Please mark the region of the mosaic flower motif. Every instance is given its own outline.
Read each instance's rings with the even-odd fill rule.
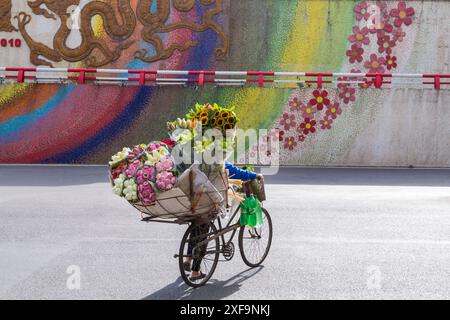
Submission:
[[[324,106],[328,106],[330,104],[330,100],[327,98],[328,94],[329,93],[325,90],[319,91],[321,90],[314,90],[313,92],[314,98],[310,100],[309,104],[312,106],[316,106],[317,110],[321,111],[322,109],[323,111]]]
[[[398,3],[397,8],[392,9],[390,13],[391,17],[395,18],[394,23],[395,27],[399,27],[403,24],[407,26],[411,25],[412,21],[411,17],[415,14],[414,9],[413,7],[407,7],[405,1],[402,1]]]
[[[396,64],[397,58],[396,56],[392,56],[388,55],[387,57],[386,55],[386,66],[388,70],[395,69],[397,66],[397,62]]]
[[[363,19],[367,21],[369,19],[370,15],[370,14],[368,11],[368,6],[366,1],[362,1],[357,5],[355,6],[354,11],[355,12],[357,16],[357,20],[359,21]]]
[[[363,83],[358,84],[359,87],[365,89],[369,88],[373,85],[373,81],[366,78],[364,78],[363,81]]]
[[[280,121],[279,124],[284,127],[284,129],[288,131],[291,127],[295,127],[296,126],[295,115],[284,112],[283,113],[283,117]]]
[[[294,137],[286,137],[285,139],[284,148],[289,150],[291,151],[297,146],[297,142],[296,142]]]
[[[356,44],[359,46],[366,45],[370,44],[370,40],[368,36],[369,31],[367,27],[363,27],[361,30],[358,26],[354,26],[353,29],[353,34],[348,37],[348,40],[352,43]]]
[[[376,4],[380,10],[380,12],[383,16],[384,15],[388,14],[388,8],[387,3],[388,2],[379,0],[375,2],[377,3]]]
[[[325,116],[319,123],[322,130],[326,130],[327,128],[327,130],[331,129],[331,126],[333,122],[333,120],[328,118],[328,116]]]
[[[385,60],[383,57],[379,57],[375,54],[371,54],[370,57],[370,59],[365,62],[364,65],[367,69],[368,68],[370,73],[384,73],[385,69],[384,71]]]
[[[302,134],[307,135],[310,133],[314,133],[316,132],[316,128],[317,122],[308,118],[306,118],[300,125],[297,129],[297,131],[300,133],[304,133]]]
[[[348,87],[342,87],[344,88],[340,88],[339,97],[340,98],[342,99],[345,104],[348,104],[355,101],[355,94],[356,90],[354,88]]]
[[[355,44],[352,44],[351,49],[346,51],[346,54],[349,58],[349,62],[352,63],[359,62],[359,63],[363,61],[363,57],[364,49],[357,44],[353,43]]]
[[[280,142],[282,142],[284,139],[285,131],[281,130],[279,130],[278,133],[278,135],[275,135],[275,137],[273,141],[276,141],[276,139]]]
[[[314,118],[317,111],[317,107],[313,105],[309,104],[305,105],[303,105],[301,111],[303,119],[304,118],[308,118],[312,119]]]
[[[290,110],[294,112],[299,111],[301,110],[303,103],[301,103],[297,97],[295,97],[289,101]]]
[[[389,33],[393,32],[394,28],[390,22],[389,21],[389,16],[384,16],[386,17],[382,18],[378,24],[379,25],[374,25],[374,27],[369,29],[370,33],[374,34],[377,33],[378,37],[380,37],[386,34],[391,34]]]
[[[383,36],[378,38],[377,44],[379,45],[378,52],[381,53],[385,53],[389,55],[392,53],[392,48],[395,47],[395,40],[391,39],[390,35],[385,35]]]
[[[304,134],[300,134],[298,138],[298,139],[300,142],[304,142],[306,140],[306,136]]]
[[[337,80],[338,81],[337,88],[342,89],[349,87],[351,85],[348,83],[343,83],[341,82],[346,82],[350,81],[350,77],[346,77],[342,76],[344,77],[338,77]]]
[[[336,119],[338,116],[342,114],[342,110],[339,103],[337,102],[333,102],[327,109],[325,114],[327,117],[331,117],[332,119]]]
[[[392,33],[393,39],[396,41],[401,42],[403,41],[406,34],[402,29],[401,27],[397,27],[399,28],[395,28]]]
[[[361,82],[363,83],[359,83],[358,86],[365,89],[370,87],[372,83],[372,81],[370,79],[357,77],[352,79],[355,81]],[[357,69],[353,69],[352,68],[351,73],[361,73],[361,70]]]

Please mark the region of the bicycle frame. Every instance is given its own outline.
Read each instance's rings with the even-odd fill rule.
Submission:
[[[210,232],[206,235],[206,239],[196,244],[196,247],[204,245],[220,237],[223,245],[227,245],[231,242],[233,241],[235,235],[237,230],[241,227],[240,223],[231,224],[234,219],[238,213],[240,209],[239,205],[232,215],[224,229],[222,226],[222,223],[220,217],[217,219],[219,227],[217,233],[211,232]],[[225,237],[224,235],[229,232],[233,232],[229,240],[225,242]],[[211,252],[206,252],[209,253]]]

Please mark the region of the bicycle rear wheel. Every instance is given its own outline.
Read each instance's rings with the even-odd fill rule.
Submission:
[[[206,284],[213,274],[216,268],[219,259],[220,249],[220,242],[219,238],[207,241],[206,245],[198,245],[198,243],[209,239],[218,232],[216,227],[213,222],[209,222],[209,227],[206,233],[197,232],[198,225],[192,224],[185,233],[182,240],[179,251],[179,267],[182,278],[187,285],[195,288],[200,287]],[[191,272],[184,269],[184,260],[191,257],[193,260],[191,267],[195,264],[200,264],[200,270],[205,276],[204,278],[197,280],[193,280],[191,277]],[[189,247],[193,248],[192,253],[189,255]]]
[[[239,233],[239,245],[241,256],[245,264],[251,267],[256,267],[262,264],[262,263],[266,258],[270,250],[272,239],[272,223],[271,218],[267,210],[263,208],[263,223],[258,227],[254,228],[246,226],[242,226]]]

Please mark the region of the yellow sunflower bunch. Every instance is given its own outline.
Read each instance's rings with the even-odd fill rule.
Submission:
[[[239,120],[236,115],[233,108],[229,108],[221,107],[216,104],[207,103],[203,105],[197,104],[195,110],[193,109],[188,113],[186,117],[191,120],[195,119],[202,123],[203,129],[217,128],[223,132],[229,129],[234,129],[236,125]]]

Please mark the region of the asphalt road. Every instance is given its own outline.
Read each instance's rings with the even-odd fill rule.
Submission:
[[[185,226],[141,223],[137,212],[123,200],[112,194],[107,180],[105,167],[34,167],[0,166],[0,299],[432,299],[450,299],[450,170],[330,169],[283,169],[276,177],[267,177],[268,200],[265,205],[274,221],[274,239],[271,251],[263,267],[249,270],[238,255],[230,262],[220,263],[214,277],[206,287],[193,290],[183,284],[173,255],[177,250]],[[80,270],[80,289],[73,289],[72,279]]]

